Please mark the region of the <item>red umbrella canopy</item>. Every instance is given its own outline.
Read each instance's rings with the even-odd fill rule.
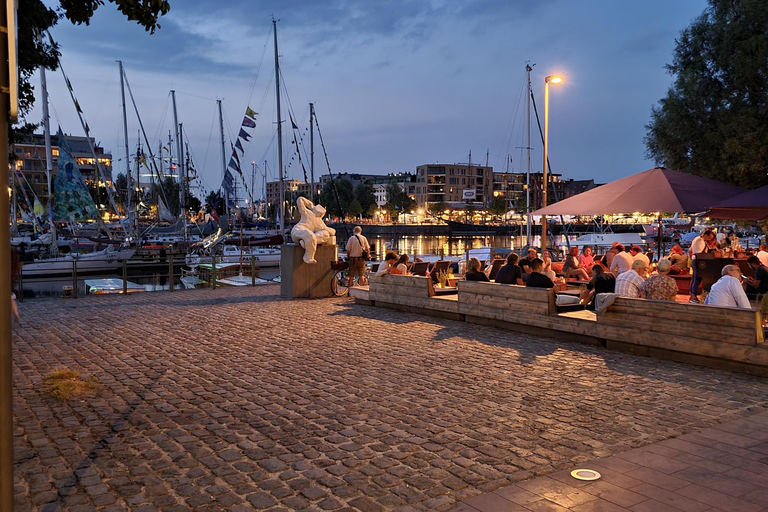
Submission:
[[[758,220],[764,220],[768,219],[768,186],[740,194],[715,205],[707,214],[711,217],[725,219]]]
[[[532,212],[533,215],[597,215],[608,214],[666,212],[690,213],[701,212],[726,199],[745,192],[745,189],[698,176],[661,168],[654,168],[601,186]]]

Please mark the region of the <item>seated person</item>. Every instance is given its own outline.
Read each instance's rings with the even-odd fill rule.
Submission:
[[[550,278],[550,280],[554,281],[556,277],[556,273],[552,269],[552,262],[550,256],[549,251],[544,251],[541,258],[543,262],[543,265],[541,273],[546,276]]]
[[[526,281],[526,287],[551,288],[555,287],[553,281],[548,277],[541,273],[543,266],[543,261],[539,258],[535,258],[529,262],[531,271]]]
[[[514,284],[522,286],[524,285],[522,278],[522,269],[517,264],[519,257],[516,253],[510,252],[506,259],[506,264],[499,268],[495,281],[496,283],[507,284]]]
[[[381,263],[375,275],[378,276],[386,274],[394,274],[398,272],[395,266],[398,259],[397,253],[393,251],[390,251],[386,253],[384,262]],[[394,268],[395,272],[391,272]]]
[[[705,304],[709,305],[725,307],[735,307],[749,309],[751,308],[749,301],[741,283],[741,271],[737,265],[726,265],[722,270],[720,279],[712,285],[711,289],[705,300]]]
[[[619,275],[616,279],[615,293],[622,297],[639,298],[643,298],[643,286],[648,268],[643,260],[639,259],[633,262],[630,270]]]
[[[490,282],[488,276],[483,272],[480,269],[481,264],[478,258],[473,257],[468,260],[466,273],[465,274],[465,279],[468,281],[475,281]]]
[[[652,276],[645,280],[642,290],[646,299],[674,301],[678,291],[678,287],[676,281],[668,275],[671,268],[671,263],[669,259],[665,258],[658,262],[658,274]]]
[[[576,277],[577,279],[585,281],[589,280],[589,276],[584,268],[579,263],[578,252],[578,247],[575,246],[570,249],[568,256],[566,256],[563,271],[565,279]]]
[[[768,293],[768,266],[762,263],[758,256],[753,255],[747,258],[747,263],[755,272],[754,277],[747,278],[745,282],[746,286],[746,293],[749,298],[755,300],[761,295]]]
[[[597,264],[592,266],[592,278],[586,286],[586,291],[581,294],[580,302],[587,305],[587,309],[594,310],[594,296],[601,293],[615,293],[616,277],[611,273],[606,271],[603,266]]]
[[[643,254],[641,247],[637,245],[633,245],[630,249],[630,254],[635,261],[639,259],[644,262],[646,266],[650,266],[650,260],[647,255]]]
[[[690,262],[688,256],[679,244],[675,244],[670,251],[669,259],[672,266],[671,267],[669,273],[670,275],[689,274]]]
[[[614,256],[609,267],[610,271],[617,277],[622,274],[630,270],[634,261],[631,255],[625,251],[625,247],[621,244],[617,244],[615,248],[617,252]]]
[[[618,248],[620,244],[619,242],[613,242],[612,246],[606,253],[603,257],[603,263],[606,268],[609,269],[612,267],[612,263],[615,256],[617,254],[620,252]],[[625,250],[622,247],[621,251]]]
[[[592,268],[594,264],[594,257],[592,253],[592,249],[590,246],[586,246],[583,250],[581,255],[579,257],[579,267],[586,270]]]
[[[524,273],[530,273],[530,264],[532,260],[538,257],[537,250],[534,248],[529,248],[527,252],[527,257],[519,260],[518,264],[523,272]]]
[[[409,258],[407,254],[404,254],[400,256],[395,265],[395,267],[401,275],[409,275],[408,268],[408,262]]]

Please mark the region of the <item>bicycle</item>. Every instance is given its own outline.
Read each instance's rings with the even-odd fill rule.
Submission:
[[[343,296],[348,294],[349,286],[353,283],[349,273],[349,261],[331,261],[331,268],[333,272],[331,280],[331,291],[336,296]],[[367,264],[362,278],[366,283],[370,272],[369,271]]]
[[[331,268],[333,272],[331,280],[331,291],[336,296],[343,296],[348,294],[349,286],[349,263],[346,261],[331,261]]]

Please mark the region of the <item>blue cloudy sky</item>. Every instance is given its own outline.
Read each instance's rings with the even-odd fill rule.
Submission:
[[[473,162],[488,162],[497,169],[506,169],[507,155],[512,159],[510,170],[524,171],[524,85],[526,60],[535,64],[531,82],[541,110],[545,75],[559,73],[567,80],[550,91],[550,157],[553,170],[569,178],[608,181],[651,168],[642,142],[651,107],[664,95],[672,80],[663,67],[671,61],[675,38],[706,6],[705,0],[646,0],[639,2],[604,0],[330,0],[256,1],[171,0],[171,10],[153,36],[122,17],[110,3],[98,9],[90,26],[72,26],[64,19],[51,33],[62,46],[62,60],[95,138],[114,155],[116,173],[125,169],[118,68],[115,60],[123,60],[147,133],[155,148],[173,127],[169,90],[176,89],[179,115],[205,188],[219,188],[222,170],[215,99],[223,98],[226,139],[234,141],[246,104],[261,114],[243,159],[247,175],[252,161],[267,161],[272,181],[276,167],[274,72],[271,18],[277,18],[281,67],[288,95],[283,100],[284,118],[289,100],[302,131],[307,126],[308,102],[314,102],[333,172],[377,173],[413,171],[418,164],[466,162],[471,150]],[[60,73],[48,73],[53,118],[69,133],[82,134]],[[289,177],[303,179],[301,167],[291,162],[292,146],[286,131],[284,144]],[[129,104],[129,149],[134,154],[139,124]],[[534,136],[533,170],[541,170],[541,145]],[[327,174],[321,148],[316,144],[316,174]],[[34,122],[42,115],[36,110],[30,117]]]

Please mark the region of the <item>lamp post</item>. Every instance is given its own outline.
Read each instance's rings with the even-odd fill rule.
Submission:
[[[564,78],[554,75],[545,77],[544,102],[544,127],[543,154],[542,199],[542,208],[547,207],[548,171],[548,115],[549,93],[549,83],[557,84],[562,82]],[[542,215],[541,224],[542,222],[541,247],[542,253],[547,250],[547,226],[546,215]]]

